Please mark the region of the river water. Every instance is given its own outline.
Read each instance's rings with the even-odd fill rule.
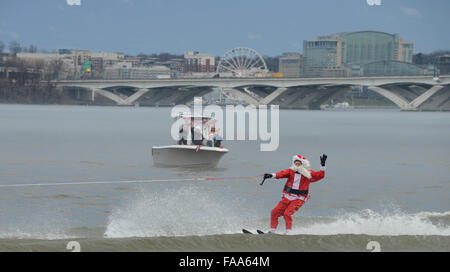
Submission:
[[[7,105],[0,105],[0,185],[75,182],[140,180],[254,176],[289,168],[293,154],[306,156],[316,171],[319,167],[319,155],[328,154],[326,178],[310,187],[312,197],[294,216],[293,235],[240,235],[241,228],[268,230],[271,209],[280,201],[284,180],[267,180],[262,187],[256,179],[222,179],[210,181],[169,181],[163,182],[46,186],[0,187],[0,251],[66,251],[67,241],[79,241],[83,251],[365,251],[368,241],[378,241],[383,251],[450,251],[450,114],[441,112],[406,112],[382,110],[320,111],[280,110],[280,143],[277,151],[260,152],[261,141],[226,141],[222,143],[231,151],[222,158],[217,168],[157,168],[152,165],[151,146],[172,144],[170,108]],[[280,217],[279,234],[284,232],[284,220]]]

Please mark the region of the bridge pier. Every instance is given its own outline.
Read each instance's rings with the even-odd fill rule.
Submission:
[[[91,101],[94,102],[95,100],[95,89],[90,88],[91,94]]]
[[[384,88],[376,86],[367,87],[371,90],[383,96],[396,104],[401,110],[406,111],[415,111],[420,110],[420,106],[424,103],[444,87],[445,86],[439,85],[435,85],[421,94],[414,98],[410,96],[410,100],[408,100],[402,96],[395,92],[401,91],[405,91],[394,86],[389,89]]]
[[[402,110],[409,110],[409,102],[404,99],[403,97],[399,96],[391,91],[381,87],[375,86],[369,86],[368,89],[375,92],[388,99],[394,103]]]
[[[434,86],[422,94],[418,97],[413,100],[410,104],[414,109],[417,109],[425,102],[443,88],[445,86],[439,85],[435,85],[437,86]]]
[[[84,102],[92,103],[93,101],[93,91],[91,88],[79,87],[73,87],[65,88],[62,86],[57,86],[56,89],[58,93],[64,101],[65,101],[71,104],[75,102],[76,103]]]
[[[260,100],[259,104],[264,105],[266,105],[270,103],[283,93],[289,89],[284,87],[279,87],[281,88],[278,88],[270,94],[267,96]]]
[[[398,96],[402,97],[405,101],[411,102],[413,100],[420,95],[425,91],[417,88],[410,88],[410,86],[406,85],[390,85],[390,86],[383,87],[394,93]]]
[[[125,101],[127,104],[128,105],[132,105],[143,95],[149,91],[149,89],[145,88],[140,88],[133,94],[127,98],[126,97]]]
[[[322,95],[318,89],[319,86],[309,86],[305,87],[295,88],[290,88],[289,91],[284,92],[285,96],[281,96],[281,99],[278,100],[280,104],[279,104],[281,108],[305,109],[311,109],[311,103],[315,102],[318,97]]]
[[[119,96],[109,91],[98,88],[93,88],[94,97],[95,95],[99,95],[105,97],[114,102],[118,105],[127,105],[127,102]]]
[[[87,88],[83,95],[82,96],[82,100],[84,100],[92,102],[94,101],[94,90],[90,89],[92,88]]]
[[[245,93],[252,97],[257,101],[260,101],[262,99],[260,95],[259,95],[254,92],[250,91],[248,87],[244,87],[243,90]]]

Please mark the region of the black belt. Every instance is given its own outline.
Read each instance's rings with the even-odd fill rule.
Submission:
[[[299,195],[306,195],[308,194],[308,190],[299,190],[293,189],[287,186],[286,187],[285,185],[284,190],[288,193]]]

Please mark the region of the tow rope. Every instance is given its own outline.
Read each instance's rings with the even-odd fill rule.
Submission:
[[[223,177],[213,178],[209,177],[199,178],[195,178],[173,179],[165,179],[143,180],[133,180],[111,181],[98,181],[76,182],[69,182],[47,183],[39,183],[17,184],[6,184],[0,185],[0,188],[17,187],[21,187],[44,186],[50,186],[73,185],[82,185],[105,184],[119,184],[142,183],[164,182],[189,181],[198,181],[219,180],[223,180],[246,179],[256,179],[262,175],[255,176],[235,177]]]

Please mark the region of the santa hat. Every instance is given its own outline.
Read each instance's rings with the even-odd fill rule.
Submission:
[[[310,167],[310,162],[304,157],[300,155],[294,155],[292,161],[293,165],[296,160],[297,160],[301,162],[303,166],[303,167],[308,168]]]

